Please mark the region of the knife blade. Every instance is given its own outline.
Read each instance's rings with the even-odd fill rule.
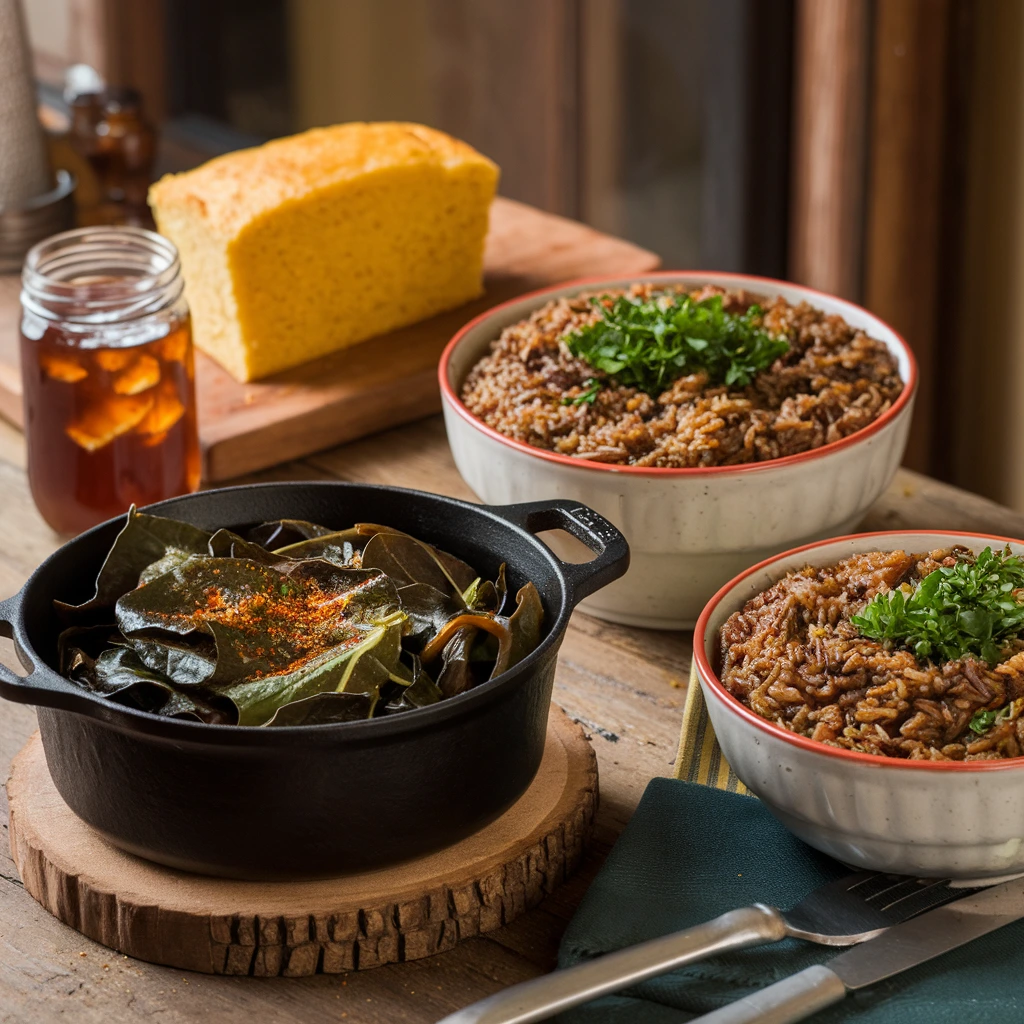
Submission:
[[[824,965],[816,965],[753,994],[696,1019],[693,1024],[791,1024],[841,1000],[850,991],[875,984],[943,954],[1024,917],[1024,877],[1019,877],[998,885],[978,891],[889,929],[882,935],[844,952]]]

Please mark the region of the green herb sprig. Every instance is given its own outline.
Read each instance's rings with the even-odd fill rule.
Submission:
[[[976,733],[981,735],[987,732],[995,723],[999,714],[999,710],[995,709],[984,709],[975,713],[972,717],[969,723],[969,728]]]
[[[608,307],[600,297],[592,300],[601,312],[601,319],[565,337],[570,352],[625,386],[633,386],[655,397],[682,376],[706,371],[710,384],[743,387],[790,349],[786,338],[772,336],[760,326],[761,308],[754,304],[742,313],[725,312],[720,294],[697,302],[686,295],[638,301],[625,296],[617,297]]]
[[[876,595],[852,621],[862,635],[881,641],[888,646],[906,648],[921,658],[942,662],[975,655],[992,665],[999,661],[1006,641],[1024,630],[1024,604],[1019,596],[1024,587],[1024,560],[1006,550],[997,554],[987,547],[974,561],[961,561],[950,567],[942,567],[929,574],[914,588],[900,588]]]
[[[969,721],[969,728],[978,735],[983,735],[994,726],[1000,725],[1009,720],[1015,719],[1021,712],[1024,702],[1019,698],[1002,707],[995,709],[983,709],[976,712]]]
[[[585,390],[575,397],[567,397],[563,398],[561,404],[577,406],[584,404],[593,405],[602,387],[602,383],[595,378],[589,378],[585,383]]]

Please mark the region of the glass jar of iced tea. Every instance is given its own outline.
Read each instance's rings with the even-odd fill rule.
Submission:
[[[156,233],[133,227],[86,227],[56,235],[35,246],[26,257],[22,280],[21,358],[30,486],[38,509],[54,530],[74,534],[127,510],[131,504],[143,505],[195,490],[199,484],[200,464],[196,424],[191,331],[177,251],[171,242]]]

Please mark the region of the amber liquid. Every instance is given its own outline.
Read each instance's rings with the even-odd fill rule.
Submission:
[[[75,534],[127,510],[131,504],[144,505],[196,490],[200,482],[200,460],[196,424],[190,321],[186,318],[171,323],[166,336],[129,347],[89,347],[57,326],[50,326],[39,340],[21,337],[29,479],[33,497],[44,519],[58,532]]]

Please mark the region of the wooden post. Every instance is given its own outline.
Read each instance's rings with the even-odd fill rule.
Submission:
[[[864,179],[870,45],[870,0],[797,0],[795,22],[795,62],[789,276],[797,282],[854,300],[860,298],[863,235]]]
[[[887,0],[877,5],[873,47],[874,69],[864,288],[864,304],[900,332],[910,344],[918,360],[921,377],[914,420],[905,463],[924,472],[931,469],[931,448],[937,389],[936,333],[939,316],[946,132],[948,55],[952,6],[949,0]]]

